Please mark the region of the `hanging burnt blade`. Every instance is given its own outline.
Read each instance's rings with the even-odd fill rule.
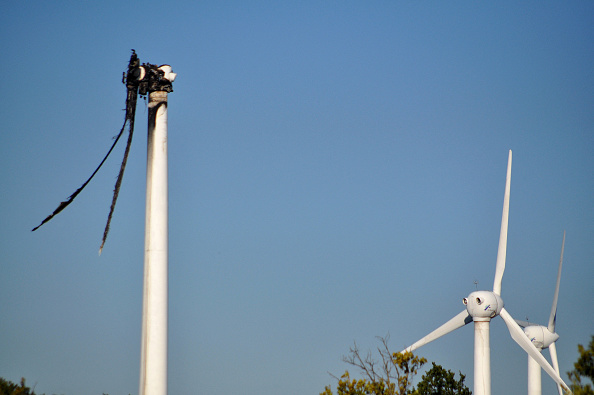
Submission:
[[[134,123],[139,84],[146,74],[144,67],[140,67],[140,62],[136,53],[133,49],[132,54],[129,61],[128,70],[123,79],[127,89],[127,93],[124,124],[111,147],[103,159],[95,170],[87,180],[65,201],[61,202],[57,208],[36,227],[31,230],[34,231],[46,223],[72,203],[72,202],[88,184],[105,162],[115,147],[128,125],[129,133],[128,141],[114,190],[114,193],[110,210],[99,253],[101,252],[108,234],[109,227],[121,184],[129,152],[134,130]]]
[[[144,96],[151,92],[157,91],[172,92],[172,83],[177,75],[171,72],[171,67],[167,65],[157,66],[152,64],[144,63],[142,66],[134,50],[132,50],[127,72],[125,72],[122,81],[127,86],[126,111],[124,123],[120,131],[111,147],[99,165],[88,179],[65,201],[61,202],[57,208],[36,227],[31,230],[34,231],[49,221],[68,206],[88,184],[105,162],[113,150],[128,125],[129,134],[128,139],[120,169],[115,186],[109,213],[99,252],[100,255],[104,245],[109,231],[111,222],[122,181],[133,137],[136,106],[138,95]]]

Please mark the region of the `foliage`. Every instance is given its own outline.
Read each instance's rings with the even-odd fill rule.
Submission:
[[[571,381],[570,388],[575,395],[594,395],[594,390],[591,385],[594,381],[594,337],[593,335],[587,350],[580,344],[578,344],[578,348],[579,356],[577,362],[574,363],[574,370],[567,372],[568,376]],[[586,383],[581,380],[584,378],[588,378],[591,383]]]
[[[442,367],[432,362],[432,368],[424,374],[416,389],[411,392],[412,395],[472,395],[470,389],[464,385],[465,376],[460,371],[460,379],[456,380],[453,372]]]
[[[424,358],[419,357],[410,352],[398,353],[392,353],[389,349],[387,344],[389,337],[378,337],[381,344],[377,348],[381,360],[374,359],[370,351],[364,358],[361,354],[356,344],[351,348],[348,356],[343,357],[343,361],[357,368],[365,378],[357,380],[351,378],[347,370],[338,380],[337,395],[405,395],[410,393],[412,386],[412,380],[422,366],[428,361]],[[327,385],[321,395],[333,395],[331,387]]]
[[[35,392],[25,385],[25,379],[21,378],[20,384],[16,384],[12,382],[0,377],[0,395],[35,395]]]
[[[16,384],[10,381],[0,377],[0,395],[37,395],[33,390],[25,385],[25,378],[21,378],[20,384]],[[101,395],[109,395],[104,393]],[[44,393],[39,395],[45,395]]]

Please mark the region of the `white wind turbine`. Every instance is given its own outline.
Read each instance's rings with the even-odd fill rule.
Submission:
[[[503,209],[494,283],[492,291],[475,291],[462,300],[467,309],[401,352],[412,351],[444,335],[469,323],[474,321],[474,395],[491,395],[490,356],[489,333],[490,320],[498,315],[502,318],[507,326],[512,338],[559,384],[570,393],[569,389],[559,375],[526,336],[521,328],[504,308],[504,303],[500,296],[501,292],[502,277],[505,269],[510,189],[512,153],[510,149],[509,153]]]
[[[555,331],[557,306],[562,267],[565,238],[565,230],[564,232],[556,286],[548,326],[545,326],[523,321],[516,321],[519,325],[524,327],[525,334],[539,351],[548,347],[551,357],[552,363],[558,375],[559,373],[559,368],[555,343],[559,336]],[[541,395],[541,368],[530,355],[528,358],[528,395]],[[559,394],[563,395],[561,386],[557,384]]]

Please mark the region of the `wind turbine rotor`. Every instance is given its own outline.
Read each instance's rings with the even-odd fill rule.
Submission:
[[[487,321],[499,314],[504,305],[503,301],[499,295],[493,292],[487,291],[476,291],[471,293],[468,297],[463,299],[463,304],[466,306],[468,314],[472,317],[474,321]]]
[[[535,346],[538,349],[544,349],[548,348],[559,338],[558,334],[550,332],[547,327],[539,325],[532,325],[527,327],[523,330],[526,335]]]
[[[546,326],[527,323],[516,320],[519,325],[524,326],[524,332],[529,340],[532,342],[539,351],[545,348],[549,348],[552,364],[558,375],[560,374],[555,343],[560,336],[555,331],[557,307],[563,259],[564,247],[566,233],[564,232],[555,291],[548,325]],[[541,395],[541,376],[540,369],[534,360],[529,355],[528,368],[528,386],[529,394]],[[557,383],[558,393],[562,395],[563,393],[561,386]]]

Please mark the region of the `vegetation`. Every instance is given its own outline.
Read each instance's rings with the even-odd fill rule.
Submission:
[[[594,382],[594,337],[593,335],[587,349],[582,345],[578,343],[578,348],[579,356],[577,362],[574,363],[574,369],[567,373],[571,382],[570,387],[574,395],[594,395],[594,390],[592,386]],[[590,383],[586,383],[585,379],[589,379]]]
[[[20,384],[16,384],[10,381],[4,379],[0,377],[0,395],[36,395],[35,392],[25,385],[25,379],[21,378]]]
[[[380,360],[375,360],[370,352],[363,357],[355,342],[348,356],[343,357],[343,361],[357,368],[364,378],[360,379],[351,379],[348,370],[339,378],[336,390],[336,395],[471,395],[471,391],[464,385],[465,377],[460,371],[460,379],[456,380],[454,373],[432,362],[432,368],[425,373],[415,389],[413,385],[413,379],[427,360],[410,352],[400,353],[392,353],[387,346],[389,335],[384,338],[378,337],[380,344],[377,349],[380,356]],[[570,387],[574,395],[594,395],[593,382],[594,384],[594,337],[593,335],[587,349],[583,345],[578,344],[579,356],[573,370],[567,373],[571,382]],[[17,384],[0,377],[0,395],[37,395],[32,389],[26,386],[24,378]],[[333,395],[331,386],[326,386],[324,391],[319,395]]]
[[[16,384],[12,382],[0,377],[0,395],[46,395],[44,394],[37,394],[30,388],[25,385],[25,378],[21,378],[20,384]],[[109,395],[104,393],[101,395]]]
[[[433,367],[422,376],[422,380],[418,384],[416,389],[411,392],[412,395],[472,395],[470,389],[464,385],[465,377],[460,371],[460,379],[456,380],[453,372],[442,367],[432,362]]]
[[[413,386],[413,380],[423,365],[428,361],[424,358],[419,357],[410,352],[400,353],[394,353],[389,350],[388,343],[389,336],[384,337],[378,337],[380,344],[377,348],[379,355],[379,360],[375,359],[370,352],[363,357],[356,344],[351,348],[348,356],[343,357],[343,361],[358,369],[363,378],[359,379],[352,379],[348,370],[338,379],[336,395],[431,395],[435,394],[454,395],[470,395],[471,391],[464,385],[465,376],[460,373],[460,379],[456,381],[452,372],[434,363],[432,368],[425,374],[416,389]],[[331,386],[326,386],[324,391],[319,395],[333,395]]]

